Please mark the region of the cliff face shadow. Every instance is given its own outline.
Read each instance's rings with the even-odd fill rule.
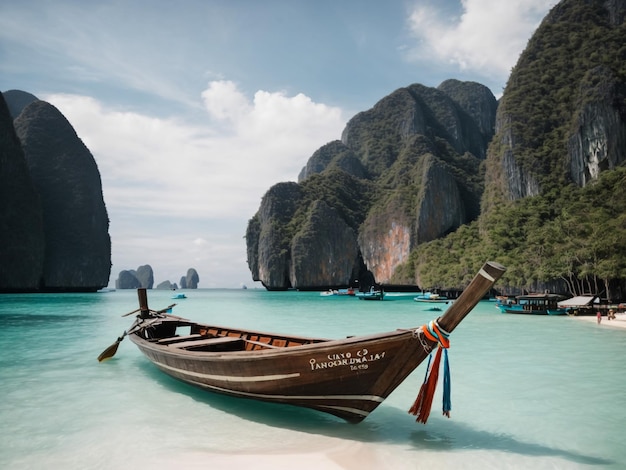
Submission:
[[[173,393],[180,393],[208,406],[243,419],[269,426],[365,443],[383,443],[409,446],[415,450],[445,452],[457,449],[472,450],[490,450],[537,457],[541,456],[561,458],[580,464],[593,465],[608,465],[616,463],[606,459],[531,442],[524,442],[512,436],[485,431],[452,420],[437,418],[435,409],[427,426],[417,422],[404,410],[382,404],[364,421],[358,424],[351,424],[333,416],[303,408],[232,397],[206,391],[179,381],[164,374],[151,364],[142,360],[142,364],[138,364],[139,369],[159,384]]]

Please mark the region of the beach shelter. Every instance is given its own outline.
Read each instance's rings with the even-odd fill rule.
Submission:
[[[558,302],[558,307],[561,308],[591,307],[593,303],[597,296],[577,296],[566,300]]]

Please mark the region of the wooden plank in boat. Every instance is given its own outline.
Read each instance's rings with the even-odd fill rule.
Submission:
[[[194,340],[202,338],[202,335],[198,334],[191,334],[189,335],[185,335],[165,338],[159,339],[156,344],[168,344],[177,343],[185,341]]]
[[[264,342],[248,339],[244,340],[248,343],[267,348],[280,348],[279,346],[275,346],[271,344]]]
[[[198,348],[206,346],[210,346],[225,345],[231,343],[243,343],[242,338],[238,337],[218,337],[214,338],[210,338],[206,339],[185,341],[169,345],[176,348]]]

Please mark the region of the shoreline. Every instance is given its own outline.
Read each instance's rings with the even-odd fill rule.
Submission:
[[[616,313],[616,318],[613,320],[608,320],[607,315],[602,315],[601,323],[597,326],[606,326],[614,328],[626,328],[626,313]],[[572,318],[592,323],[597,323],[597,316],[572,316]]]

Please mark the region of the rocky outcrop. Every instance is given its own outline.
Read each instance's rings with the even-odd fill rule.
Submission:
[[[134,270],[121,270],[115,283],[117,289],[134,289],[141,288],[152,289],[154,284],[154,276],[152,267],[149,265],[143,265]]]
[[[197,289],[199,281],[199,276],[197,272],[194,268],[190,268],[187,272],[185,279],[186,288],[189,289]]]
[[[572,180],[580,186],[584,186],[591,181],[597,179],[601,171],[614,169],[626,161],[626,108],[624,104],[626,100],[626,84],[618,79],[613,71],[605,66],[601,65],[589,71],[583,79],[576,113],[573,117],[573,126],[574,132],[569,136],[567,149],[570,159],[569,167]]]
[[[26,92],[19,90],[9,90],[2,93],[6,101],[12,118],[15,119],[20,115],[24,108],[33,102],[39,100],[36,96]]]
[[[199,281],[199,276],[197,272],[194,268],[189,268],[186,274],[180,278],[180,289],[197,289]]]
[[[111,266],[111,250],[108,232],[108,218],[102,195],[100,175],[92,155],[79,139],[71,125],[56,108],[28,93],[17,90],[2,93],[0,108],[0,148],[2,164],[1,181],[2,221],[0,232],[4,248],[0,261],[3,266],[13,266],[11,274],[7,270],[0,275],[0,292],[36,292],[95,291],[107,285]]]
[[[468,221],[467,208],[457,181],[444,163],[432,156],[427,156],[423,163],[424,170],[422,175],[423,181],[422,190],[418,196],[416,235],[416,239],[412,245],[413,247],[419,244],[434,240],[455,230]]]
[[[123,270],[119,272],[118,278],[115,282],[116,289],[137,289],[142,287],[141,283],[136,276],[136,272],[132,270]]]
[[[397,90],[380,101],[370,110],[357,114],[346,125],[341,140],[328,143],[313,154],[299,175],[298,183],[280,183],[271,188],[264,197],[258,212],[249,222],[246,234],[248,262],[253,278],[270,290],[290,288],[311,289],[335,285],[346,285],[358,280],[361,287],[373,280],[384,283],[392,279],[397,268],[408,260],[410,252],[419,244],[442,236],[477,217],[482,189],[479,161],[486,155],[487,144],[493,133],[496,100],[486,87],[473,83],[446,81],[437,89],[416,84]]]
[[[152,289],[154,284],[154,275],[152,267],[149,265],[143,265],[138,267],[135,273],[136,278],[139,280],[141,287],[148,289]]]
[[[449,79],[441,83],[437,88],[449,97],[470,117],[472,122],[477,126],[482,138],[480,149],[486,149],[493,136],[495,131],[494,127],[498,104],[496,98],[486,86],[475,82],[466,82],[453,79]],[[486,155],[482,152],[481,156]]]
[[[342,134],[342,142],[357,154],[367,170],[373,175],[379,175],[393,164],[400,154],[402,150],[413,137],[423,135],[434,141],[440,139],[450,144],[459,155],[468,152],[477,157],[485,158],[487,145],[493,134],[495,109],[495,97],[484,85],[454,81],[446,81],[437,89],[416,84],[397,90],[377,103],[372,109],[358,114],[349,121]],[[450,97],[444,90],[451,90],[454,94]]]
[[[623,79],[623,25],[626,9],[625,0],[603,1],[563,0],[551,10],[533,36],[514,69],[505,89],[496,117],[496,134],[487,161],[486,186],[492,195],[485,203],[486,210],[499,199],[515,200],[542,194],[564,185],[572,183],[582,187],[595,180],[602,171],[615,169],[626,161],[626,84]]]
[[[172,283],[168,280],[167,280],[158,284],[156,287],[157,290],[174,290],[178,289],[178,287],[176,283]]]
[[[396,90],[373,107],[354,116],[347,124],[339,141],[330,142],[313,154],[298,177],[299,188],[292,187],[285,210],[268,213],[264,204],[249,222],[247,234],[248,261],[253,277],[274,289],[292,287],[303,289],[319,285],[323,277],[331,278],[326,257],[329,248],[322,245],[339,218],[357,235],[358,280],[370,272],[377,282],[397,284],[422,280],[427,286],[441,283],[458,289],[467,284],[468,267],[489,252],[512,264],[502,282],[527,289],[554,288],[559,277],[573,287],[590,286],[624,294],[623,265],[619,242],[623,212],[623,172],[626,156],[626,57],[625,38],[626,0],[562,0],[551,10],[528,43],[515,66],[499,103],[490,91],[480,84],[447,80],[435,89],[416,84]],[[310,228],[312,213],[326,216],[332,223],[317,222],[317,232]],[[303,254],[294,259],[294,239],[305,234],[298,245]],[[606,232],[612,234],[598,242],[597,237]],[[351,176],[340,183],[339,173]],[[458,253],[467,257],[459,263]]]
[[[367,173],[361,162],[352,150],[346,146],[340,141],[337,140],[329,143],[317,150],[308,161],[306,165],[301,171],[298,177],[298,182],[301,182],[312,175],[320,173],[327,169],[337,168],[349,174],[358,178],[367,178]]]
[[[262,199],[260,208],[255,217],[254,221],[249,223],[247,234],[248,263],[252,273],[253,279],[261,281],[268,290],[282,290],[292,287],[290,280],[289,267],[291,263],[290,256],[290,238],[287,234],[287,225],[295,213],[301,198],[301,187],[295,183],[279,183],[271,188]]]
[[[294,236],[290,250],[291,266],[289,271],[291,286],[305,286],[309,288],[324,288],[330,286],[349,286],[358,274],[360,268],[358,247],[355,231],[348,226],[335,210],[322,201],[317,200],[307,213],[307,220],[302,224],[299,232]]]
[[[70,124],[55,107],[43,101],[36,100],[28,104],[14,121],[14,126],[21,143],[32,180],[41,198],[45,239],[45,254],[41,289],[49,291],[95,291],[107,285],[111,266],[111,246],[108,231],[108,217],[103,198],[100,175],[93,156],[78,137]]]
[[[45,246],[41,201],[33,183],[25,157],[13,126],[13,121],[3,95],[0,95],[0,246],[4,247],[0,251],[0,292],[31,292],[39,290],[42,280]]]
[[[359,234],[359,247],[362,254],[363,261],[378,283],[388,283],[392,277],[396,268],[401,261],[408,259],[411,249],[411,240],[413,236],[413,221],[401,211],[394,207],[397,201],[390,201],[383,211],[372,211],[363,225]]]

